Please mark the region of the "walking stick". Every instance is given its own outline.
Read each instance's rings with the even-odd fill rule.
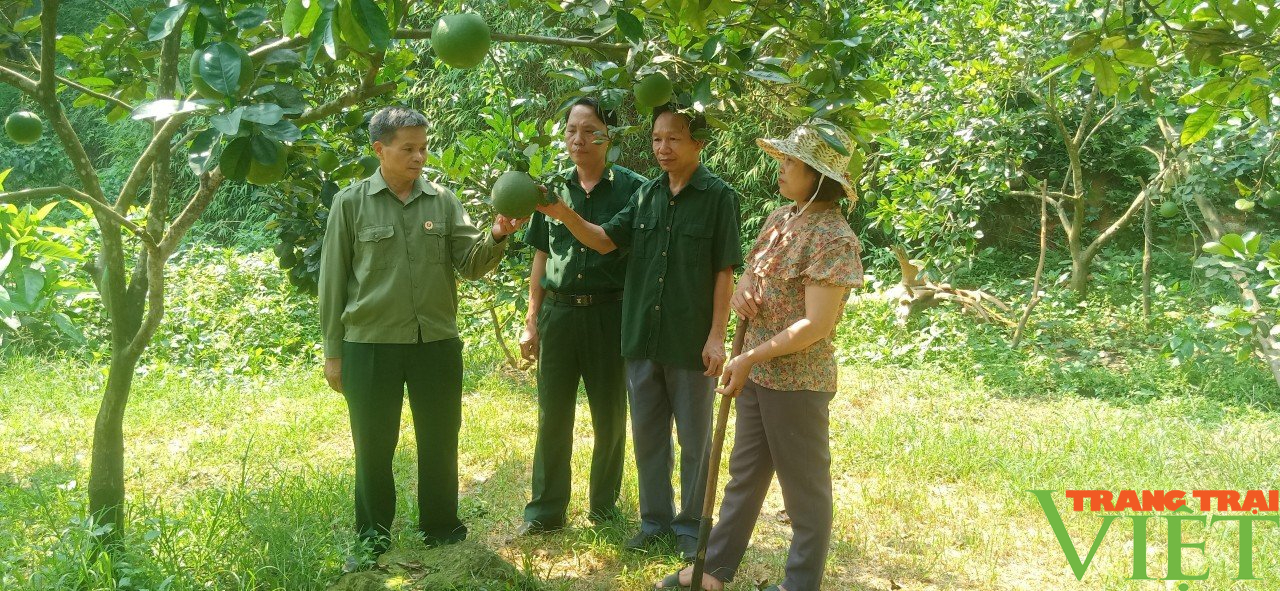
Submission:
[[[705,567],[706,551],[711,530],[717,487],[718,475],[727,424],[734,398],[729,396],[721,396],[716,425],[709,454],[705,493],[696,552],[689,589],[702,591],[701,581]],[[731,349],[730,360],[741,352],[748,322],[745,318],[740,317],[737,323]]]

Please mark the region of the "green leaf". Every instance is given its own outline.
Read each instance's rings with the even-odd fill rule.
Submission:
[[[266,20],[267,14],[266,9],[258,6],[255,6],[244,9],[232,17],[232,23],[238,28],[242,30],[251,29],[261,25]]]
[[[265,165],[270,165],[275,163],[277,159],[280,144],[275,140],[264,135],[255,135],[250,138],[251,142],[250,144],[253,160]]]
[[[3,276],[6,270],[11,262],[13,257],[13,252],[14,250],[11,246],[0,258],[0,277],[4,277]]]
[[[242,118],[245,120],[261,124],[267,126],[273,125],[283,118],[284,113],[280,106],[272,103],[259,103],[244,107]]]
[[[282,20],[283,32],[285,36],[290,36],[299,33],[304,19],[308,13],[309,7],[303,5],[303,0],[287,0]],[[311,5],[319,4],[314,0],[312,0]]]
[[[295,142],[301,139],[301,131],[293,122],[287,119],[282,119],[273,125],[267,126],[260,126],[259,130],[265,135],[281,142]]]
[[[791,78],[783,73],[758,69],[754,69],[747,72],[745,74],[757,79],[767,81],[786,84],[791,83]]]
[[[848,149],[840,139],[822,125],[814,125],[813,128],[824,141],[841,155],[848,156],[851,154]]]
[[[50,315],[55,324],[62,333],[72,340],[79,344],[83,344],[87,341],[84,335],[66,315],[61,312],[54,312]]]
[[[1067,52],[1050,59],[1043,63],[1040,67],[1040,72],[1047,72],[1057,67],[1072,61],[1078,57],[1069,52]]]
[[[39,29],[40,25],[40,18],[38,14],[23,18],[14,23],[13,30],[15,33],[22,34],[30,32]]]
[[[198,133],[189,144],[188,153],[188,164],[195,175],[200,176],[216,167],[218,163],[216,149],[219,145],[219,140],[223,134],[217,129],[211,128]]]
[[[131,118],[138,120],[151,120],[160,121],[179,113],[195,112],[208,109],[207,106],[196,102],[171,99],[162,99],[145,103],[134,110],[131,114]]]
[[[352,7],[352,12],[358,25],[365,31],[374,47],[380,51],[385,51],[390,45],[391,33],[387,24],[386,16],[373,0],[353,0]]]
[[[624,10],[617,10],[615,16],[617,24],[619,30],[627,40],[634,42],[639,42],[643,41],[643,23],[636,17],[628,11]]]
[[[1244,239],[1238,234],[1231,233],[1221,237],[1220,242],[1225,246],[1231,249],[1234,253],[1245,254],[1247,251],[1246,245]]]
[[[236,109],[210,117],[210,123],[217,131],[229,136],[238,135],[241,121],[244,111],[244,107],[237,107]]]
[[[336,59],[336,45],[333,24],[336,2],[332,0],[312,0],[312,6],[321,5],[320,15],[316,18],[311,34],[307,57],[307,64],[313,63],[316,56],[322,47],[330,59]]]
[[[1091,58],[1095,83],[1100,93],[1104,96],[1114,96],[1118,90],[1119,85],[1117,76],[1111,64],[1111,60],[1100,54],[1095,54]]]
[[[239,95],[239,90],[242,64],[240,59],[240,55],[233,46],[225,42],[220,42],[211,45],[204,50],[206,58],[199,60],[198,65],[200,75],[207,84],[223,95],[233,97]]]
[[[1154,67],[1158,64],[1155,56],[1149,51],[1145,49],[1127,49],[1121,48],[1114,51],[1116,59],[1123,63],[1139,67]]]
[[[1220,113],[1217,107],[1206,105],[1201,105],[1198,110],[1188,116],[1184,124],[1180,137],[1181,145],[1190,145],[1207,136],[1213,129],[1219,119]]]
[[[1122,35],[1115,35],[1102,40],[1099,47],[1103,50],[1116,50],[1124,47],[1128,40]]]
[[[185,1],[176,5],[167,8],[157,13],[149,25],[147,33],[149,41],[157,41],[166,37],[180,24],[188,9],[188,5]]]
[[[1209,242],[1203,245],[1202,249],[1206,252],[1226,257],[1234,256],[1232,249],[1219,242]]]

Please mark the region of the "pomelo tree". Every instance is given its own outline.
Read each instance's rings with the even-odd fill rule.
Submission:
[[[28,96],[74,167],[75,177],[56,187],[6,187],[0,202],[35,205],[58,197],[78,201],[90,209],[100,234],[86,268],[100,292],[110,336],[107,378],[95,424],[88,491],[90,511],[108,540],[122,532],[126,497],[124,421],[136,367],[164,318],[166,265],[196,221],[229,183],[247,182],[274,186],[289,206],[309,212],[312,230],[322,227],[328,201],[343,183],[370,173],[377,163],[331,147],[338,137],[359,137],[363,108],[398,102],[409,82],[432,78],[447,68],[426,44],[444,14],[434,3],[363,0],[288,0],[284,3],[231,0],[177,0],[127,12],[103,1],[110,11],[102,25],[83,35],[58,35],[60,0],[46,0],[7,7],[0,23],[0,81]],[[864,78],[871,42],[857,35],[863,19],[837,2],[790,3],[724,0],[613,0],[532,2],[476,3],[480,18],[508,9],[528,12],[539,29],[522,33],[490,32],[494,44],[538,44],[562,50],[570,66],[554,74],[573,83],[575,94],[600,94],[614,107],[628,101],[635,81],[659,72],[673,82],[675,96],[722,128],[734,117],[758,115],[744,110],[743,96],[765,96],[791,124],[816,114],[840,122],[852,132],[860,145],[832,145],[854,154],[854,173],[861,165],[860,149],[884,123],[862,115],[862,106],[883,99],[879,85]],[[68,115],[68,109],[98,109],[119,125],[148,125],[151,137],[126,178],[110,191]],[[320,244],[300,230],[277,253],[291,259],[290,280],[302,289],[313,286]],[[502,165],[453,160],[440,171],[443,182],[491,184]],[[507,127],[478,128],[477,135],[506,136],[519,152],[534,152],[552,142],[545,132],[518,136],[513,115]],[[472,61],[475,47],[450,47]],[[510,115],[522,99],[512,96],[505,106]],[[498,53],[487,53],[500,68]]]

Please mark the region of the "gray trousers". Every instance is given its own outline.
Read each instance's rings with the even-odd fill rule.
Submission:
[[[775,471],[781,486],[785,508],[792,524],[792,540],[781,585],[789,591],[816,591],[820,589],[830,542],[833,514],[829,437],[829,405],[834,393],[772,390],[749,381],[737,399],[735,440],[729,463],[730,480],[725,489],[719,519],[711,533],[706,554],[706,572],[726,583],[733,579],[745,552]]]
[[[638,474],[641,532],[656,533],[672,530],[678,535],[697,537],[705,490],[705,467],[709,444],[715,378],[702,375],[701,371],[678,368],[642,359],[627,359],[627,377],[634,446]],[[681,464],[680,477],[681,500],[679,513],[675,513],[672,477],[674,457],[672,434],[673,419],[679,443]]]

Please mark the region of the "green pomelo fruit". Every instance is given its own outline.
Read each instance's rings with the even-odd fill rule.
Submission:
[[[1159,213],[1162,217],[1169,218],[1175,217],[1178,213],[1178,205],[1172,201],[1166,201],[1159,207]]]
[[[260,186],[270,185],[283,179],[287,171],[287,151],[282,144],[276,144],[276,157],[274,162],[270,164],[264,164],[256,160],[252,160],[245,178],[247,182]]]
[[[438,58],[454,68],[471,68],[480,63],[487,53],[491,42],[490,29],[482,17],[473,13],[443,15],[433,27],[430,43]]]
[[[541,201],[542,195],[535,180],[526,173],[515,171],[509,171],[502,174],[495,183],[492,190],[492,202],[496,211],[510,218],[524,218],[530,216],[534,211],[537,204]]]
[[[24,145],[31,144],[39,140],[42,134],[43,126],[42,122],[38,115],[29,111],[19,111],[11,114],[5,119],[5,131],[9,138],[16,143]]]
[[[197,94],[204,98],[217,100],[221,100],[228,97],[206,82],[201,73],[201,63],[207,64],[206,69],[215,62],[222,62],[221,56],[234,54],[239,66],[238,71],[237,83],[234,95],[239,96],[246,91],[254,78],[254,71],[251,58],[245,50],[225,42],[217,42],[197,50],[193,53],[190,65],[192,84]],[[219,67],[226,67],[225,63]]]
[[[338,168],[340,164],[340,161],[337,155],[331,152],[323,151],[317,156],[317,164],[321,170],[327,173],[332,172]]]
[[[647,76],[633,86],[633,90],[636,102],[639,106],[650,109],[667,103],[672,99],[673,86],[664,74],[656,73]]]

